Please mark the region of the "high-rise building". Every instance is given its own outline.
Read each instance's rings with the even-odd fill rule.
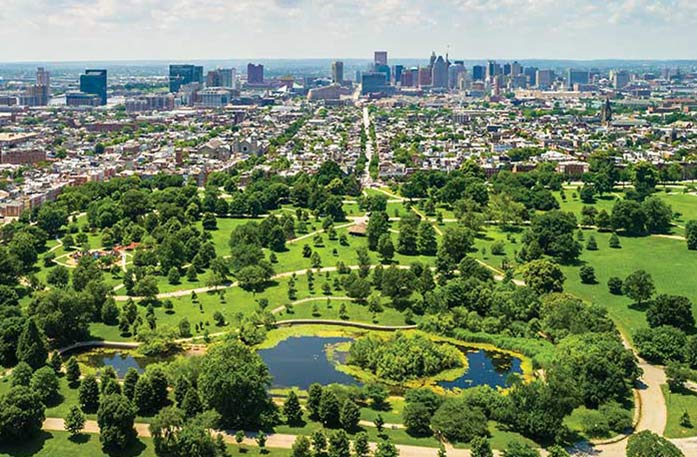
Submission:
[[[218,87],[222,87],[222,83],[221,76],[218,70],[212,70],[207,73],[206,80],[206,87],[209,88]]]
[[[613,87],[616,89],[622,89],[627,86],[630,82],[630,75],[627,71],[622,70],[618,71],[614,71],[612,77]]]
[[[387,51],[375,51],[374,56],[374,66],[376,67],[380,65],[388,65],[388,55]]]
[[[496,63],[497,62],[492,60],[487,62],[487,71],[486,78],[490,81],[493,77],[502,73],[502,70],[501,65]]]
[[[466,73],[466,69],[464,65],[464,61],[456,60],[453,65],[450,66],[448,70],[449,78],[449,87],[454,89],[458,87],[458,83],[460,75]]]
[[[385,74],[386,81],[388,85],[390,84],[391,80],[391,70],[389,66],[387,65],[380,64],[375,66],[375,70],[373,71]]]
[[[448,64],[442,56],[438,56],[432,67],[432,88],[449,88],[449,79]]]
[[[41,86],[45,86],[50,87],[50,72],[46,71],[43,67],[39,67],[37,70],[36,75],[36,85]]]
[[[250,62],[247,67],[247,84],[264,84],[264,66],[261,64],[256,65]]]
[[[415,87],[417,83],[418,79],[418,68],[412,68],[410,69],[406,69],[402,72],[400,80],[401,87]]]
[[[569,68],[567,71],[567,87],[573,88],[575,84],[580,84],[584,85],[589,83],[589,72],[584,70],[575,69]]]
[[[80,75],[80,91],[86,94],[91,94],[99,96],[101,105],[107,105],[107,70],[101,69],[87,69],[83,75]]]
[[[342,84],[344,80],[344,63],[340,61],[336,61],[332,63],[332,82],[336,84]]]
[[[515,61],[511,64],[511,76],[514,77],[521,75],[523,72],[523,68],[522,66],[519,62]]]
[[[233,67],[229,69],[219,69],[218,72],[220,76],[221,83],[221,87],[227,88],[231,88],[235,89],[236,83],[236,71]]]
[[[510,76],[512,72],[512,68],[510,63],[505,63],[503,66],[503,75],[506,76]]]
[[[171,93],[178,93],[181,86],[193,83],[197,83],[201,84],[204,82],[203,77],[203,67],[187,64],[177,64],[169,66],[169,89]]]
[[[388,88],[387,80],[384,72],[364,72],[361,76],[361,92],[363,96],[368,94],[386,92]]]
[[[524,75],[528,78],[528,82],[530,86],[533,86],[537,85],[537,74],[538,68],[536,67],[526,67],[523,71]]]
[[[538,70],[536,74],[537,87],[541,89],[546,89],[550,88],[555,78],[553,70]]]
[[[393,68],[394,81],[395,85],[401,82],[401,76],[404,70],[404,66],[402,65],[394,65]]]
[[[480,65],[474,65],[472,71],[472,79],[475,81],[483,81],[485,78],[485,67]]]
[[[418,87],[430,87],[432,84],[432,71],[430,67],[420,67],[418,70]]]

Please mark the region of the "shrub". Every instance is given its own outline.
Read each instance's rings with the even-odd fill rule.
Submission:
[[[607,284],[608,284],[608,288],[610,293],[614,295],[622,295],[623,293],[622,288],[623,290],[623,281],[621,278],[617,277],[610,277]]]
[[[585,265],[580,268],[579,276],[580,275],[581,283],[586,284],[593,284],[597,283],[594,268],[591,266]]]

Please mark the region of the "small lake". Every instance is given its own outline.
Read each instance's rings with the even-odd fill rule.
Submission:
[[[330,337],[292,337],[282,341],[273,348],[259,350],[258,353],[266,364],[272,377],[272,387],[276,388],[297,387],[301,389],[307,389],[313,383],[318,383],[324,385],[333,384],[360,385],[358,381],[349,375],[338,371],[328,359],[326,351],[328,346],[350,341],[352,338]]]
[[[466,352],[469,367],[467,372],[459,378],[453,381],[443,381],[436,383],[440,386],[446,389],[452,389],[457,388],[464,389],[481,385],[488,385],[492,387],[506,387],[508,377],[512,374],[522,374],[521,360],[504,353],[492,351],[478,350]]]
[[[140,375],[144,372],[147,365],[155,361],[148,358],[135,356],[131,353],[126,351],[110,350],[94,350],[82,354],[78,356],[78,360],[94,368],[99,369],[109,366],[114,368],[119,378],[123,378],[130,368],[134,368]]]
[[[327,357],[327,347],[352,340],[351,338],[306,336],[308,337],[290,337],[272,348],[257,351],[268,367],[273,380],[271,385],[275,388],[297,387],[306,390],[312,382],[324,385],[333,384],[361,385],[358,381],[351,376],[337,370]],[[438,382],[438,386],[448,389],[459,388],[463,389],[480,385],[488,385],[492,387],[505,387],[508,376],[513,373],[522,374],[521,360],[499,352],[479,350],[468,350],[466,354],[469,364],[469,369],[463,376],[453,381]],[[334,354],[339,361],[343,361],[345,354]]]

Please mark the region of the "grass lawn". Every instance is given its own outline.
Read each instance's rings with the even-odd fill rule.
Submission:
[[[71,441],[68,432],[41,432],[38,436],[25,443],[0,446],[0,456],[15,457],[31,456],[42,457],[65,457],[84,456],[88,455],[93,457],[110,455],[102,451],[98,435],[94,434],[83,434]],[[111,454],[115,456],[147,457],[155,456],[154,448],[150,439],[142,439],[135,443],[128,451],[121,454]]]
[[[694,311],[697,315],[697,282],[691,280],[685,275],[697,268],[697,252],[688,251],[684,241],[657,237],[620,237],[622,249],[613,249],[609,247],[610,233],[600,233],[594,230],[584,230],[585,241],[592,233],[595,237],[599,248],[596,252],[583,249],[578,264],[561,266],[566,277],[565,290],[586,300],[606,307],[619,328],[630,337],[635,330],[646,326],[645,311],[634,306],[630,298],[609,294],[607,280],[614,275],[623,279],[635,270],[643,269],[650,273],[656,285],[656,292],[688,296],[696,305]],[[522,233],[507,234],[496,227],[489,227],[484,236],[476,239],[475,246],[478,250],[474,256],[497,268],[501,267],[503,256],[491,255],[491,246],[494,241],[503,241],[505,254],[510,261],[514,261],[516,251],[520,249]],[[580,267],[585,264],[594,267],[598,283],[592,285],[582,284],[579,277]],[[516,240],[515,244],[508,240],[508,235]],[[482,248],[486,248],[486,254],[482,254]]]
[[[697,394],[688,390],[683,390],[679,392],[671,392],[667,385],[663,385],[662,389],[666,402],[668,413],[666,428],[664,433],[667,438],[681,438],[697,436],[697,406]],[[680,418],[685,411],[687,411],[693,424],[693,427],[683,427],[680,423]]]

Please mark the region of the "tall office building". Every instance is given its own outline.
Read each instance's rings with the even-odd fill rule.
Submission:
[[[503,66],[503,75],[506,76],[510,76],[512,72],[512,67],[510,63],[505,63]]]
[[[391,70],[389,66],[380,64],[381,65],[376,65],[374,71],[377,72],[385,74],[387,84],[389,85],[391,81]]]
[[[389,86],[386,78],[384,73],[380,72],[366,72],[361,75],[361,91],[362,95],[385,92],[388,90]]]
[[[474,65],[472,71],[472,79],[475,81],[483,81],[485,78],[485,67],[480,65]]]
[[[39,67],[37,70],[36,75],[36,85],[41,86],[45,86],[49,87],[50,85],[50,72],[46,71],[43,67]]]
[[[418,80],[417,82],[419,87],[430,87],[432,84],[432,71],[431,67],[420,67],[418,70]]]
[[[549,89],[554,81],[555,76],[553,70],[538,70],[536,75],[537,87],[541,89]]]
[[[344,80],[344,63],[340,61],[336,61],[332,63],[332,82],[336,84],[342,84]]]
[[[528,78],[528,82],[530,86],[536,86],[537,84],[537,74],[538,68],[536,67],[527,67],[523,70],[523,74]]]
[[[522,66],[519,62],[515,61],[511,64],[511,76],[514,77],[521,75],[523,71],[523,67]]]
[[[457,88],[459,79],[461,74],[466,74],[466,69],[464,65],[464,61],[458,61],[460,60],[454,62],[454,64],[450,66],[448,70],[449,77],[449,88]]]
[[[493,77],[502,73],[502,70],[501,65],[492,60],[493,61],[488,61],[486,69],[487,69],[486,79],[491,80]]]
[[[99,96],[101,105],[107,105],[107,70],[99,69],[87,69],[83,75],[80,75],[80,91],[86,94],[91,94]]]
[[[395,85],[402,82],[401,81],[401,76],[405,70],[403,65],[394,65],[393,68],[394,81]]]
[[[569,68],[567,71],[567,87],[573,88],[575,84],[580,84],[584,85],[589,83],[589,73],[588,71]]]
[[[374,66],[376,67],[380,65],[387,65],[388,63],[388,55],[387,51],[375,51],[374,56]]]
[[[613,87],[616,89],[622,89],[627,86],[630,82],[630,75],[627,71],[622,70],[618,71],[614,71],[612,77]]]
[[[212,70],[207,73],[206,80],[206,87],[209,88],[218,87],[222,87],[222,81],[221,76],[218,70]]]
[[[192,83],[197,83],[201,84],[204,82],[203,75],[203,67],[187,64],[176,64],[169,66],[169,90],[173,93],[177,93],[182,85],[186,85]]]
[[[219,77],[220,77],[221,87],[227,88],[231,88],[235,89],[236,83],[236,71],[233,67],[229,69],[218,69]]]
[[[264,84],[264,66],[261,64],[256,65],[250,62],[247,67],[247,84]]]
[[[432,88],[448,88],[449,75],[448,72],[448,63],[442,56],[438,56],[432,67]]]

